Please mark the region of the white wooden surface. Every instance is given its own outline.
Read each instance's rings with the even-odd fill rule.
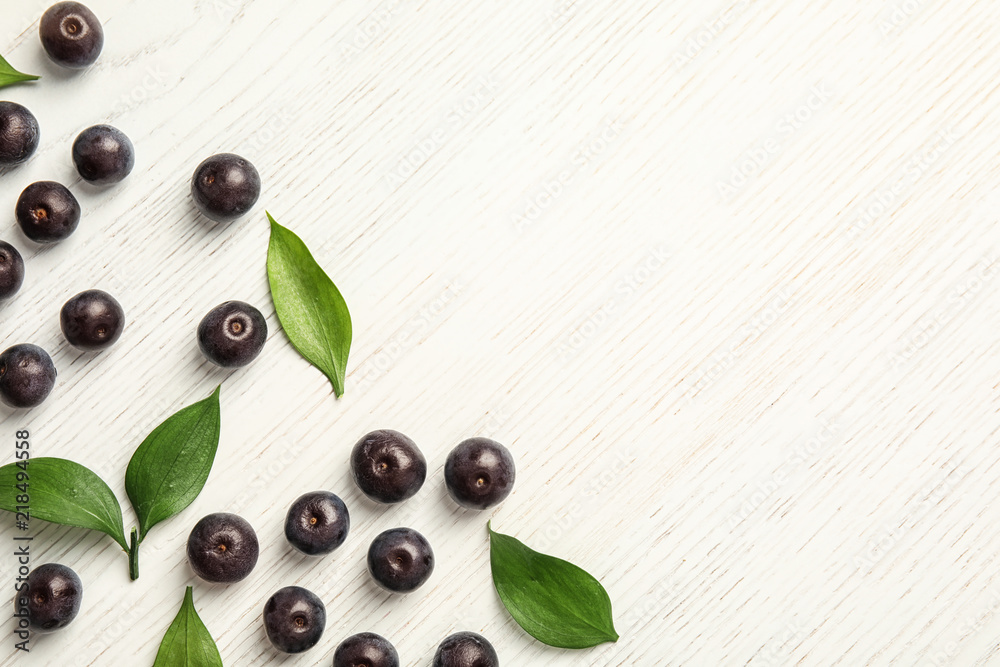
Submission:
[[[79,571],[86,585],[83,613],[65,632],[35,640],[30,655],[18,655],[5,631],[0,657],[3,665],[148,665],[188,583],[227,665],[326,665],[341,638],[370,629],[391,638],[407,665],[428,665],[438,641],[459,628],[483,632],[509,665],[1000,665],[1000,502],[997,209],[1000,5],[970,0],[689,1],[611,0],[473,2],[216,0],[91,0],[106,29],[106,51],[90,71],[66,74],[48,63],[37,40],[37,20],[49,0],[3,0],[0,53],[43,81],[0,93],[31,108],[42,123],[43,143],[30,164],[0,176],[1,237],[20,247],[29,265],[24,291],[0,308],[2,345],[31,341],[49,349],[59,369],[57,389],[38,410],[0,413],[0,460],[12,459],[14,430],[30,428],[34,454],[70,457],[100,471],[124,502],[124,465],[143,435],[166,415],[223,384],[223,434],[217,462],[205,491],[185,513],[158,527],[142,547],[140,580],[129,582],[124,556],[108,537],[35,522],[35,562],[60,561]],[[530,639],[505,615],[490,585],[485,522],[490,516],[498,529],[585,567],[603,581],[613,598],[620,642],[584,652],[551,650]],[[279,329],[266,287],[266,209],[305,238],[350,302],[355,332],[346,396],[335,401],[323,376],[296,355]],[[362,499],[348,476],[347,453],[361,434],[385,426],[414,437],[432,464],[427,485],[412,501],[384,510]],[[479,433],[510,445],[520,466],[516,492],[492,513],[459,512],[446,497],[440,469],[451,446]],[[263,552],[253,576],[236,586],[208,586],[190,574],[182,549],[193,522],[213,511],[239,511],[257,527]],[[189,176],[200,159],[223,150],[241,153],[260,168],[265,192],[247,219],[216,227],[197,215],[188,195]],[[233,297],[259,305],[273,329],[263,355],[247,369],[224,373],[201,360],[193,329],[209,307]],[[428,586],[404,598],[377,592],[363,559],[372,536],[398,524],[424,531],[436,548],[438,567]],[[352,511],[353,532],[343,549],[318,561],[292,554],[280,532],[286,507],[299,493],[320,487],[342,494]],[[286,659],[270,650],[259,619],[264,599],[288,583],[308,586],[326,601],[330,622],[318,648]],[[40,178],[62,180],[77,193],[86,212],[77,234],[57,247],[37,249],[17,231],[11,210],[22,187]],[[57,310],[70,295],[91,286],[113,291],[129,314],[125,335],[113,350],[95,356],[76,353],[60,338]],[[126,183],[103,191],[80,184],[68,155],[74,135],[97,121],[113,123],[134,139],[138,166]],[[0,585],[9,592],[13,561],[0,558]],[[3,521],[0,545],[16,532]]]

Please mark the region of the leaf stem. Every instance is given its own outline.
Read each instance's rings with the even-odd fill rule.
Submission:
[[[128,554],[129,558],[129,572],[131,580],[135,580],[139,577],[138,557],[139,541],[137,528],[133,527],[131,533],[131,542]]]

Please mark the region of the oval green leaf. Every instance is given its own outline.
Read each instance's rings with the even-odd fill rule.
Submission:
[[[221,385],[207,398],[180,410],[154,429],[137,448],[127,467],[125,481],[126,491],[138,517],[141,542],[154,525],[177,514],[193,502],[205,485],[212,467],[219,442],[221,423],[219,396]]]
[[[39,76],[26,74],[18,71],[11,66],[1,55],[0,57],[0,88],[17,83],[31,81],[39,79]]]
[[[340,397],[344,392],[347,362],[352,338],[352,325],[348,307],[339,290],[315,260],[302,240],[295,234],[275,221],[268,212],[271,230],[267,259],[267,270],[270,289],[278,318],[291,343],[302,356],[325,374],[333,386],[335,396]]]
[[[16,513],[18,505],[30,504],[30,517],[54,523],[100,531],[110,536],[127,552],[128,546],[125,539],[121,507],[113,492],[101,478],[84,466],[69,460],[58,458],[40,457],[0,467],[0,509]],[[16,486],[26,483],[30,503],[19,503],[16,497],[24,491]]]
[[[214,640],[194,608],[192,587],[188,585],[182,605],[160,644],[153,667],[223,667],[221,657]]]
[[[493,581],[500,599],[513,618],[529,635],[550,646],[573,649],[588,648],[606,642],[615,642],[619,637],[614,627],[611,601],[605,589],[595,578],[580,568],[564,560],[536,552],[515,538],[495,532],[488,526],[490,537],[490,555]]]

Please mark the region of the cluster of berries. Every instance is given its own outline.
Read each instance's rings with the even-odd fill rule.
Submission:
[[[416,495],[428,475],[426,459],[412,439],[397,431],[384,429],[368,433],[355,444],[350,457],[352,476],[359,489],[370,499],[381,504],[396,504]],[[212,583],[233,583],[243,580],[253,571],[259,557],[259,543],[253,527],[243,517],[228,513],[214,513],[201,518],[188,537],[187,554],[191,569],[201,578]],[[515,478],[515,464],[509,449],[488,438],[478,437],[465,440],[453,449],[446,460],[444,478],[449,495],[464,508],[480,510],[497,505],[511,493]],[[366,563],[374,583],[395,594],[415,591],[431,577],[435,562],[430,542],[413,528],[397,527],[378,534],[369,546]],[[350,527],[350,514],[342,498],[326,490],[303,494],[292,503],[286,515],[284,530],[289,545],[305,555],[318,556],[329,554],[345,543]],[[300,586],[286,586],[274,593],[264,605],[263,620],[266,633],[275,649],[287,653],[302,653],[317,645],[326,627],[326,609],[318,595]],[[481,666],[492,667],[500,664],[493,648],[487,640],[476,633],[464,632],[448,637],[439,648],[434,664],[443,667]],[[370,632],[345,639],[335,654],[334,667],[344,667],[362,664],[390,667],[399,665],[395,647],[385,638]],[[368,663],[355,662],[363,657]]]
[[[204,216],[216,222],[230,222],[248,213],[260,197],[261,183],[257,170],[249,161],[233,153],[212,155],[196,167],[191,183],[192,200]],[[245,366],[259,354],[267,337],[267,326],[259,309],[240,301],[226,301],[210,311],[198,326],[197,341],[207,359],[223,367]],[[104,46],[103,26],[91,10],[78,2],[60,2],[47,9],[40,22],[40,37],[43,48],[55,63],[71,69],[84,69],[95,63]],[[65,240],[78,228],[82,215],[80,203],[68,187],[55,181],[39,181],[25,187],[15,205],[15,219],[27,240],[46,246]],[[125,312],[116,298],[104,291],[91,288],[72,297],[61,309],[60,324],[67,341],[78,350],[95,351],[107,348],[119,339],[125,327]],[[122,182],[135,167],[135,149],[130,139],[119,129],[102,123],[83,130],[72,144],[72,159],[82,180],[94,186],[109,186]],[[28,408],[41,404],[52,391],[58,373],[49,353],[35,344],[20,343],[0,352],[0,401],[11,407]],[[13,102],[0,100],[0,168],[13,168],[26,162],[37,151],[41,135],[38,119],[25,107]],[[26,265],[20,252],[7,241],[0,241],[0,300],[10,299],[22,288]]]

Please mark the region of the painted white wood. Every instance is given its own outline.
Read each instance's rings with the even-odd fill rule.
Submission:
[[[43,81],[0,92],[34,110],[42,125],[43,143],[31,163],[0,176],[1,236],[21,248],[29,266],[24,290],[0,308],[2,345],[29,340],[50,350],[59,369],[58,385],[46,404],[28,412],[0,411],[0,459],[12,459],[15,429],[30,428],[34,455],[66,456],[98,470],[124,502],[123,473],[131,452],[151,426],[223,382],[223,436],[210,483],[189,510],[155,529],[142,548],[140,580],[129,582],[125,558],[106,536],[34,522],[34,558],[74,566],[86,583],[83,614],[64,632],[33,641],[30,655],[17,654],[4,631],[2,665],[148,665],[188,583],[227,665],[328,664],[339,640],[365,629],[390,637],[407,665],[429,665],[436,644],[453,630],[473,629],[492,639],[506,665],[999,665],[1000,452],[997,167],[1000,6],[968,0],[658,2],[654,0],[460,2],[220,0],[91,0],[108,36],[100,62],[80,74],[48,64],[37,40],[37,21],[48,2],[5,0],[0,15],[0,52]],[[497,528],[581,565],[603,580],[614,601],[620,642],[584,652],[554,651],[531,640],[506,616],[490,585],[485,523],[491,516]],[[265,283],[266,209],[304,238],[348,298],[356,327],[346,395],[335,401],[323,376],[297,356],[279,329]],[[422,493],[400,507],[381,509],[361,498],[349,477],[347,453],[361,434],[383,426],[409,433],[429,457],[432,472]],[[194,521],[212,511],[238,511],[256,526],[264,548],[256,572],[237,586],[211,586],[195,580],[184,561],[184,542]],[[480,433],[510,445],[519,465],[516,492],[486,515],[457,510],[443,490],[441,468],[452,445]],[[187,180],[200,159],[222,151],[240,152],[259,167],[265,188],[249,217],[226,227],[205,222],[190,203]],[[260,306],[272,331],[263,355],[247,369],[224,373],[202,360],[193,339],[197,321],[215,304],[234,297]],[[425,588],[403,598],[377,592],[363,563],[372,536],[398,524],[424,531],[437,550],[438,570]],[[343,549],[318,561],[292,554],[280,533],[285,509],[299,493],[320,487],[342,494],[352,511],[353,530]],[[329,607],[329,625],[320,646],[301,657],[278,657],[264,638],[259,614],[270,592],[293,582],[315,589]],[[17,231],[11,210],[22,187],[41,179],[62,180],[77,193],[86,212],[77,234],[54,248],[36,248]],[[76,354],[60,337],[57,310],[70,295],[93,286],[114,292],[129,314],[122,341],[103,355]],[[122,186],[87,188],[74,174],[68,151],[75,133],[99,121],[121,127],[137,145],[137,169]],[[0,559],[0,585],[11,592],[14,562]],[[16,530],[4,519],[0,544],[10,544]]]

